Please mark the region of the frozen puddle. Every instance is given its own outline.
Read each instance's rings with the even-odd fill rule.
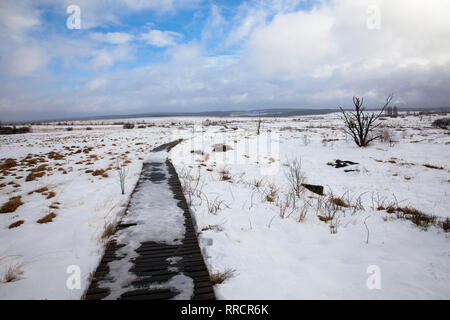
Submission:
[[[107,249],[101,263],[97,269],[90,287],[86,295],[87,299],[215,299],[214,294],[193,227],[189,211],[186,204],[177,175],[172,165],[167,159],[167,149],[174,146],[177,142],[173,142],[162,147],[151,153],[144,163],[137,187],[132,195],[127,213],[122,220],[111,244]]]

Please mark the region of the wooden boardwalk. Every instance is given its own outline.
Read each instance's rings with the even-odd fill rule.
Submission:
[[[138,300],[171,299],[180,293],[172,289],[148,289],[158,284],[164,283],[176,276],[181,274],[193,279],[194,287],[192,299],[197,300],[210,300],[215,298],[208,271],[203,259],[186,201],[181,189],[181,185],[176,172],[169,160],[163,162],[153,162],[144,164],[136,189],[132,196],[131,201],[139,187],[145,180],[156,181],[167,180],[178,207],[182,209],[185,223],[185,236],[180,245],[171,245],[155,242],[147,242],[141,243],[139,248],[135,251],[137,255],[132,261],[132,267],[127,271],[133,275],[135,280],[128,286],[130,289],[120,295],[119,299]],[[112,240],[108,246],[102,259],[94,275],[84,299],[93,300],[108,298],[110,290],[101,286],[101,281],[107,280],[111,281],[111,277],[108,263],[117,260],[126,259],[118,254],[118,250],[123,246]],[[178,140],[161,146],[152,151],[158,151],[169,150],[181,141]],[[160,171],[161,166],[167,166],[168,177]],[[118,230],[134,226],[127,224],[119,224]],[[174,257],[179,257],[176,262],[169,260]]]

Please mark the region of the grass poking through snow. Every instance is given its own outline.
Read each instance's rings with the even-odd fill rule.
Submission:
[[[15,212],[17,208],[24,204],[23,203],[21,200],[21,196],[16,196],[18,197],[12,197],[8,202],[4,203],[0,209],[0,213],[8,213]]]

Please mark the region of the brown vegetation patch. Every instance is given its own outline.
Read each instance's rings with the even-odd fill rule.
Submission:
[[[36,180],[36,179],[41,177],[45,175],[45,172],[41,171],[43,172],[34,173],[30,173],[27,177],[25,181],[27,181],[27,182]]]
[[[53,152],[53,151],[49,153],[48,156],[49,159],[57,160],[61,160],[65,158],[65,156],[60,154],[56,152]]]
[[[30,182],[28,181],[33,181],[45,175],[46,172],[44,171],[51,171],[47,164],[42,164],[37,167],[33,169],[30,170],[31,172],[27,177],[25,181]]]
[[[94,176],[101,176],[105,178],[109,177],[107,176],[109,175],[105,172],[107,171],[103,169],[99,169],[92,172],[93,177]]]
[[[8,202],[4,203],[0,209],[0,213],[6,213],[15,212],[18,207],[24,204],[23,203],[21,200],[21,196],[16,196],[18,197],[12,197]]]
[[[224,281],[230,278],[234,275],[235,271],[236,270],[229,269],[224,272],[220,273],[215,273],[210,275],[210,280],[212,285],[222,284]]]
[[[436,166],[429,164],[423,164],[423,166],[430,169],[443,170],[445,169],[442,167]]]
[[[8,229],[11,229],[16,228],[23,224],[24,222],[24,220],[20,220],[18,221],[17,221],[9,225]]]
[[[329,221],[333,220],[333,218],[331,217],[327,217],[319,215],[318,216],[319,220],[326,223]]]
[[[93,147],[86,147],[83,149],[83,153],[89,154],[88,153],[93,150]]]
[[[0,165],[0,171],[6,171],[11,169],[17,166],[18,165],[16,160],[11,158],[9,158],[5,160]]]
[[[54,192],[49,192],[47,195],[46,199],[50,199],[56,196],[56,193]]]
[[[396,212],[396,208],[392,206],[390,206],[386,208],[387,213],[392,214]]]
[[[396,213],[398,219],[403,219],[408,220],[412,222],[416,225],[423,228],[425,230],[431,225],[442,226],[440,227],[445,228],[443,222],[439,222],[437,217],[432,215],[425,214],[419,210],[412,207],[396,207],[390,206],[385,210],[389,213],[392,214]]]
[[[42,188],[32,191],[31,190],[28,194],[30,195],[34,193],[43,193],[48,191],[48,188],[46,187],[42,187]]]
[[[105,224],[103,233],[102,234],[101,239],[108,239],[112,236],[113,236],[117,228],[117,224],[116,221],[112,221],[112,222]]]
[[[231,177],[229,175],[223,174],[221,178],[222,181],[230,181],[231,179]]]
[[[40,157],[33,158],[33,155],[30,154],[25,157],[25,158],[20,161],[23,165],[25,165],[29,167],[35,166],[39,163],[45,162],[46,161],[44,158]]]
[[[57,215],[55,213],[51,213],[49,214],[38,220],[37,219],[37,223],[42,224],[44,224],[52,222],[53,220]]]
[[[333,197],[329,199],[331,200],[330,201],[337,206],[342,207],[348,208],[351,206],[345,202],[342,198],[337,197]]]

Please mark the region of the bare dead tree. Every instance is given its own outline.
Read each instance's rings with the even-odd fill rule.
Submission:
[[[353,101],[355,108],[355,112],[345,112],[341,107],[340,109],[343,115],[343,119],[345,123],[344,131],[351,136],[356,144],[360,147],[366,147],[373,141],[381,138],[381,135],[373,135],[374,130],[378,128],[380,124],[378,120],[393,99],[393,94],[387,97],[385,105],[381,109],[381,111],[377,113],[373,112],[372,113],[366,112],[364,105],[363,107],[364,98],[353,97]]]

